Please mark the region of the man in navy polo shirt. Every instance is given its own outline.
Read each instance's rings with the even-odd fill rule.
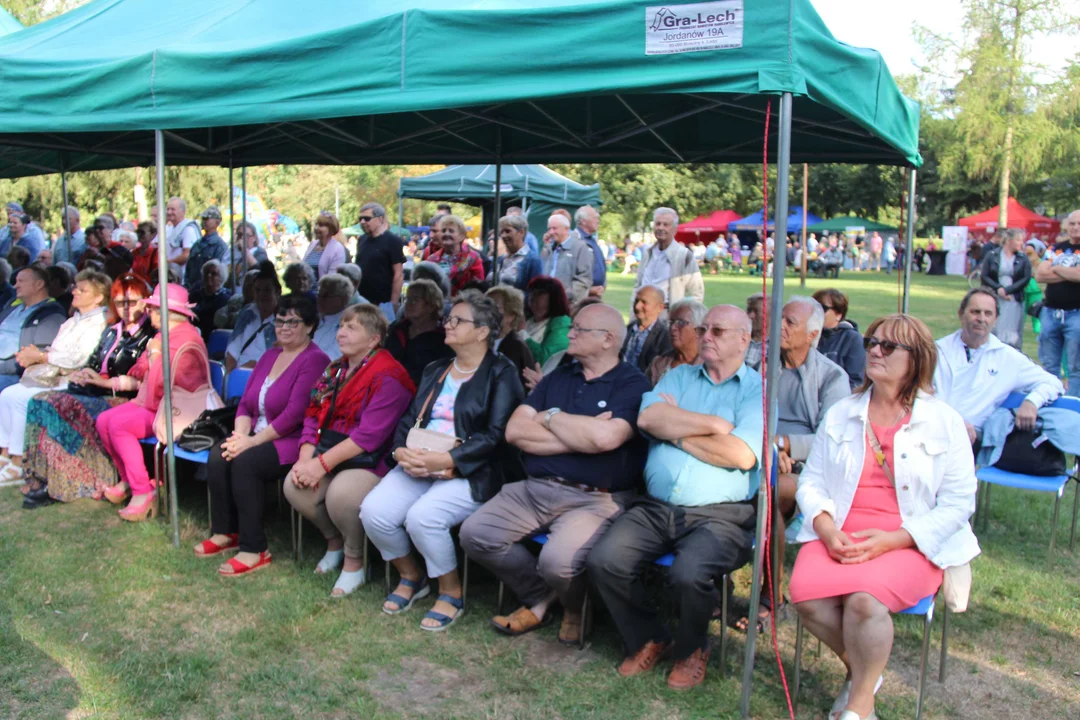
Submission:
[[[609,305],[595,304],[579,310],[570,329],[568,354],[576,361],[560,366],[543,379],[508,421],[506,440],[523,450],[528,479],[506,486],[463,524],[459,538],[468,556],[491,570],[514,591],[524,605],[509,616],[497,616],[491,620],[496,630],[508,635],[519,635],[550,623],[552,606],[556,600],[565,608],[558,639],[565,644],[577,643],[582,621],[581,609],[586,589],[582,577],[588,551],[632,498],[646,460],[647,442],[637,433],[636,420],[642,396],[649,390],[649,382],[637,368],[618,359],[626,331],[619,311]],[[523,542],[539,531],[550,535],[537,560]]]
[[[676,663],[667,681],[670,689],[687,690],[703,682],[709,656],[708,627],[718,596],[713,580],[744,565],[750,558],[756,515],[753,499],[758,490],[763,428],[761,379],[742,362],[751,336],[751,320],[743,310],[729,304],[711,308],[698,330],[701,365],[683,365],[670,370],[643,399],[638,425],[651,438],[645,476],[648,493],[617,519],[589,555],[587,565],[589,576],[610,612],[628,653],[618,670],[625,678],[649,671],[664,655],[672,654]],[[673,636],[650,605],[640,571],[666,553],[675,553],[668,580],[680,610],[678,630]]]

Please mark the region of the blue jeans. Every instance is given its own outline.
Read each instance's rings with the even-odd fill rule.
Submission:
[[[1064,353],[1064,359],[1067,365],[1069,384],[1066,394],[1073,396],[1080,396],[1080,310],[1063,310],[1044,307],[1040,315],[1042,327],[1038,340],[1038,352],[1040,362],[1045,370],[1056,377],[1060,377]]]
[[[16,375],[0,374],[0,391],[20,382],[20,376]]]

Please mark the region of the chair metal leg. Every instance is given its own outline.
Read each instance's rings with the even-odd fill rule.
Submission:
[[[727,591],[728,587],[728,575],[726,574],[721,577],[721,615],[720,638],[720,675],[722,679],[726,678],[727,664],[728,638],[727,626],[728,622],[728,614],[729,596]]]
[[[915,720],[920,720],[924,698],[926,675],[930,642],[930,631],[933,619],[934,607],[932,604],[925,616],[924,623],[923,643],[922,648],[916,713]]]
[[[952,613],[946,604],[944,611],[942,626],[943,624],[941,646],[941,652],[939,668],[939,675],[938,679],[939,683],[944,683],[946,678],[948,650],[948,640],[949,620]]]
[[[985,483],[985,487],[982,506],[982,529],[984,533],[986,532],[989,519],[990,511],[991,483]]]
[[[207,496],[207,503],[208,519],[212,526],[212,501],[211,494],[209,486],[209,482],[207,482],[207,486],[206,490]]]
[[[793,707],[797,707],[799,693],[801,686],[801,658],[803,646],[804,630],[801,621],[801,617],[797,613],[796,618],[796,638],[794,662],[794,673],[792,699]]]
[[[302,515],[298,513],[297,522],[297,544],[299,563],[303,564],[304,558],[304,554],[302,536],[303,523],[304,519]]]
[[[1049,551],[1052,555],[1054,548],[1056,536],[1056,531],[1058,523],[1060,506],[1064,485],[1061,490],[1058,491],[1055,501],[1051,529],[1051,535]]]
[[[498,615],[502,615],[504,611],[504,601],[505,587],[504,583],[500,580],[498,589],[497,612]]]
[[[467,598],[469,567],[469,557],[463,552],[463,562],[462,585],[462,602],[464,603]]]
[[[1080,480],[1077,480],[1074,489],[1073,516],[1072,519],[1070,535],[1070,551],[1074,551],[1076,537],[1078,512],[1080,512]]]
[[[384,580],[386,595],[390,595],[391,587],[390,583],[391,581],[391,562],[386,562],[385,567],[385,576]]]
[[[579,649],[584,650],[587,631],[587,627],[592,608],[589,598],[588,590],[586,590],[581,609],[582,616],[579,628],[579,636],[578,643]]]
[[[296,535],[296,518],[297,514],[294,509],[290,508],[289,514],[290,524],[290,538],[294,563],[299,563],[297,536]]]

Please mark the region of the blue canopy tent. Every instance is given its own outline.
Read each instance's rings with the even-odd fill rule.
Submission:
[[[740,242],[745,246],[750,245],[757,241],[757,233],[763,231],[762,222],[763,212],[759,211],[744,218],[731,222],[728,227],[729,232],[738,233]],[[803,208],[795,205],[788,216],[785,233],[800,233],[803,226]],[[807,213],[806,218],[808,226],[822,222],[821,218],[811,213]],[[765,232],[775,232],[775,217],[769,222]]]

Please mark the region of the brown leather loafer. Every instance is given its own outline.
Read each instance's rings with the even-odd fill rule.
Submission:
[[[688,657],[675,663],[674,667],[668,678],[668,687],[673,690],[682,691],[689,690],[704,682],[710,652],[709,648],[705,650],[698,649]]]
[[[624,677],[631,677],[651,670],[657,662],[671,652],[672,642],[663,642],[649,641],[633,655],[626,658],[618,668],[618,673]]]
[[[539,619],[528,607],[521,607],[508,616],[496,616],[491,619],[492,628],[505,635],[512,636],[518,636],[546,626],[551,622],[552,612],[545,613],[545,618]]]

